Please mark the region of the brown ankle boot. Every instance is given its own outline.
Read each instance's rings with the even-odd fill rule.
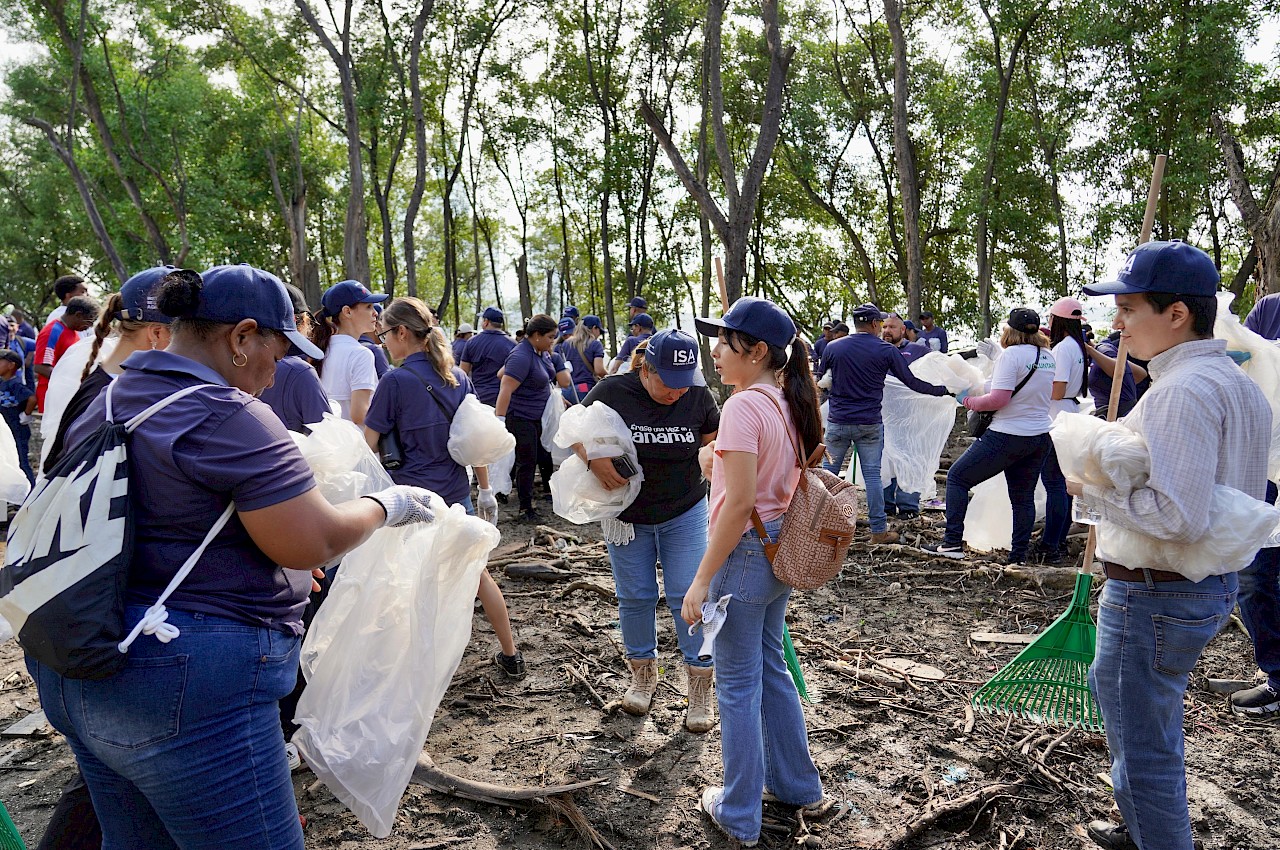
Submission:
[[[621,709],[629,714],[640,716],[648,713],[657,685],[657,664],[655,659],[628,659],[631,675],[631,683],[621,702]]]
[[[871,544],[889,544],[899,542],[899,533],[891,531],[884,531],[886,532],[874,533],[871,536]]]
[[[688,689],[688,708],[684,727],[690,731],[700,733],[710,730],[716,724],[712,704],[714,668],[686,666]]]

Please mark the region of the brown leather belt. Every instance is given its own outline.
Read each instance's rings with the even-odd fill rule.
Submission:
[[[1141,570],[1134,570],[1113,562],[1103,561],[1104,572],[1107,578],[1123,581],[1145,583],[1147,573],[1153,582],[1162,582],[1185,581],[1186,577],[1176,572],[1153,569]]]

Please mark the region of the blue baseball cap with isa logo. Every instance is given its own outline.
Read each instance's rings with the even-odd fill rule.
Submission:
[[[1131,253],[1123,270],[1117,274],[1114,280],[1096,283],[1082,288],[1085,295],[1111,295],[1145,293],[1162,293],[1204,297],[1214,297],[1220,281],[1220,275],[1210,256],[1203,251],[1180,240],[1146,242]]]
[[[389,296],[385,294],[376,294],[372,292],[363,284],[354,280],[345,280],[331,286],[322,296],[323,311],[326,316],[335,317],[339,315],[344,307],[354,307],[358,304],[365,303],[379,304],[386,300]]]
[[[696,383],[698,352],[697,343],[691,335],[676,329],[670,329],[659,332],[650,338],[645,353],[645,360],[657,373],[663,384],[672,389],[680,389],[692,386]]]
[[[314,359],[323,359],[324,353],[296,328],[293,304],[283,282],[273,274],[244,264],[215,266],[200,274],[202,284],[198,307],[194,317],[220,323],[235,324],[245,319],[254,319],[260,328],[282,332],[301,352]]]

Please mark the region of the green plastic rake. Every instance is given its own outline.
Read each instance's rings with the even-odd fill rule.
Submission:
[[[783,639],[784,657],[799,696],[806,702],[812,702],[799,662],[788,626],[784,622]]]
[[[17,829],[4,806],[0,802],[0,850],[27,850]]]

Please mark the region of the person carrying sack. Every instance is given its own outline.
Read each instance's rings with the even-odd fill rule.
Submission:
[[[806,458],[823,442],[817,395],[805,346],[797,337],[794,321],[781,309],[765,299],[743,297],[720,319],[696,319],[700,333],[719,339],[711,354],[723,382],[738,389],[723,406],[717,439],[704,449],[703,467],[711,469],[710,534],[706,551],[682,603],[682,618],[691,625],[702,620],[703,604],[731,596],[713,648],[720,716],[724,785],[705,788],[700,806],[718,828],[747,847],[758,844],[762,820],[762,794],[815,815],[828,809],[818,771],[811,757],[799,697],[783,656],[783,629],[791,587],[777,578],[752,523],[752,511],[758,512],[767,534],[776,541],[801,473],[794,444]],[[776,405],[789,414],[780,417]],[[766,789],[766,753],[769,785]]]

